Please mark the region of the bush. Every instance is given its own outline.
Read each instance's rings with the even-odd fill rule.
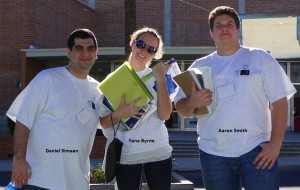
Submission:
[[[95,169],[91,167],[90,172],[90,183],[93,184],[105,183],[106,179],[105,181],[105,176],[104,172],[102,168],[102,167],[101,163],[98,167],[98,168]]]

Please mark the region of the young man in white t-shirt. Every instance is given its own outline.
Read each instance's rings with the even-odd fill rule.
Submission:
[[[66,52],[70,61],[67,66],[44,70],[37,75],[16,99],[6,114],[16,122],[14,137],[14,152],[11,181],[15,183],[16,187],[21,187],[25,190],[53,189],[66,190],[74,189],[89,190],[89,174],[90,166],[89,157],[93,144],[96,131],[100,121],[99,120],[98,112],[100,103],[100,94],[97,89],[99,83],[88,75],[97,57],[98,47],[97,41],[95,36],[89,29],[77,29],[70,34],[67,45]]]
[[[273,57],[263,50],[241,46],[239,42],[240,22],[238,15],[232,7],[222,6],[214,9],[210,14],[208,19],[210,28],[210,33],[215,42],[217,51],[194,62],[189,69],[200,67],[210,67],[212,72],[212,79],[214,86],[213,93],[206,89],[198,91],[194,86],[191,97],[186,97],[183,91],[179,91],[175,99],[176,109],[183,116],[192,116],[194,109],[209,105],[214,101],[214,111],[211,115],[199,117],[197,124],[198,141],[200,152],[200,159],[205,187],[209,190],[239,190],[242,186],[246,189],[265,190],[272,190],[279,189],[277,158],[279,154],[285,131],[288,109],[288,100],[296,91],[283,69]]]

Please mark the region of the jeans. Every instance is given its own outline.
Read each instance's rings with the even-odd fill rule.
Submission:
[[[247,190],[279,190],[279,175],[278,164],[277,159],[274,165],[271,169],[257,169],[253,162],[255,158],[262,150],[261,146],[258,146],[249,152],[239,157],[231,158],[233,157],[225,157],[215,156],[204,152],[200,150],[200,159],[202,170],[203,181],[205,186],[207,190],[241,190],[242,186]]]
[[[148,186],[150,190],[169,190],[171,186],[172,168],[172,159],[170,158],[165,160],[141,164],[123,165],[122,164],[118,166],[117,176],[116,176],[118,188],[120,190],[139,190],[141,186],[142,180],[142,175],[144,172]]]

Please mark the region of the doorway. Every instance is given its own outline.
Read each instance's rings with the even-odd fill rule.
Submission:
[[[292,62],[287,62],[287,67],[289,72],[286,72],[289,74],[290,71],[290,78],[297,91],[295,95],[291,98],[290,103],[290,113],[291,127],[290,131],[299,132],[300,132],[300,61],[290,61]]]

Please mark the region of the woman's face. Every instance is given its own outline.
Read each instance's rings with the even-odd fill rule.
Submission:
[[[133,64],[134,68],[144,69],[147,63],[154,58],[156,52],[159,44],[159,40],[151,34],[149,33],[145,33],[140,36],[131,44],[132,50],[132,54],[131,58],[130,63]]]

